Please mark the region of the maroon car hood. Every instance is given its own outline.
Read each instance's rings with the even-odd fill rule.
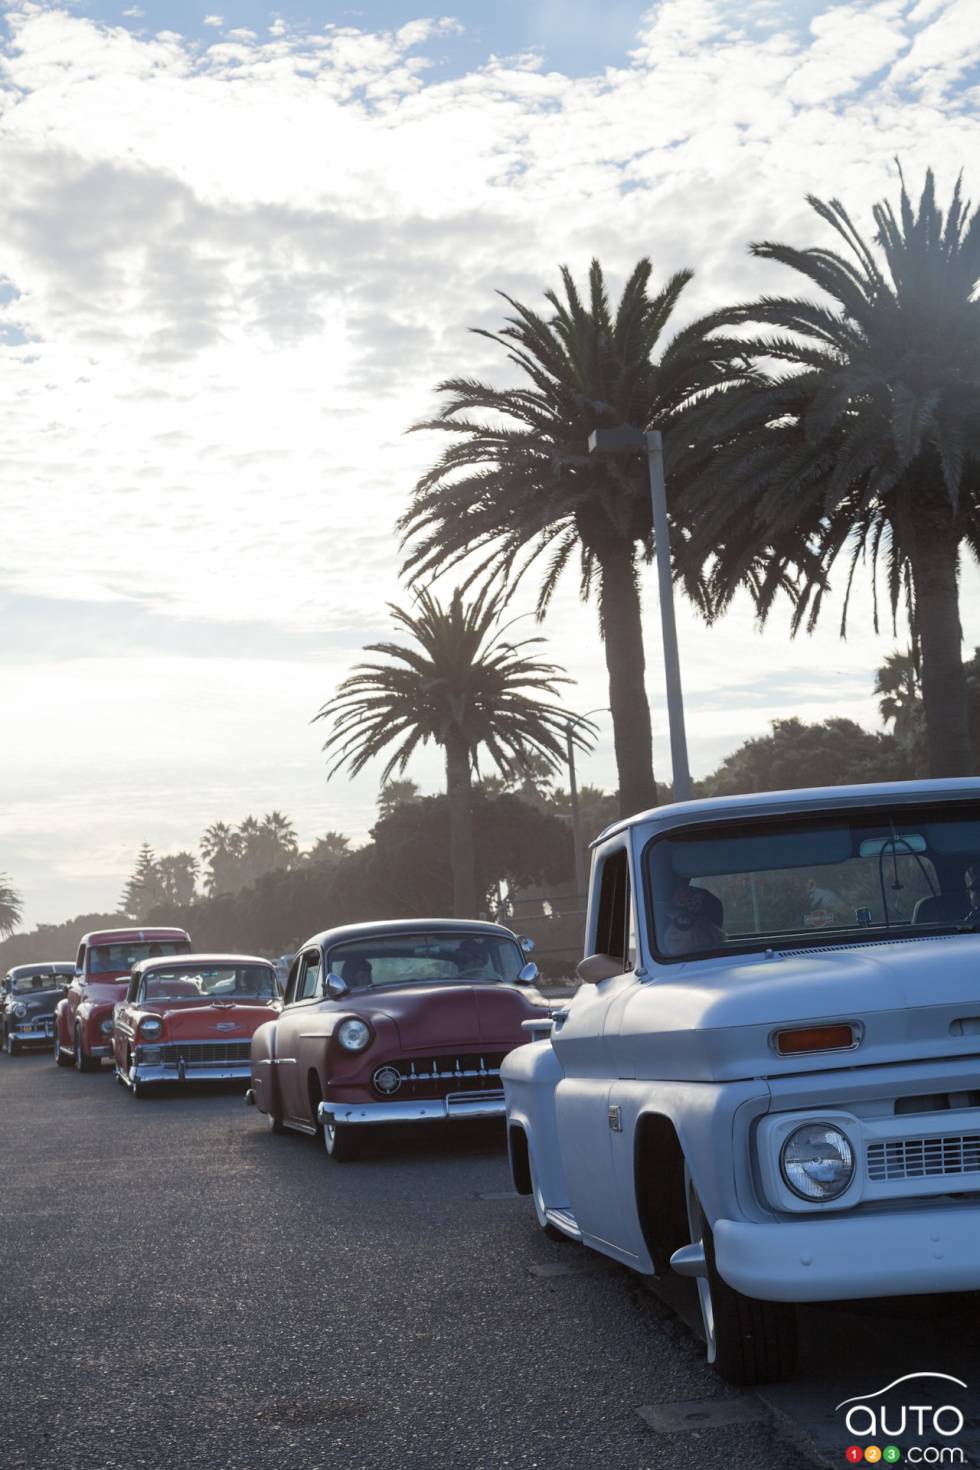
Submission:
[[[359,1014],[387,1016],[395,1025],[402,1045],[406,1050],[425,1049],[435,1046],[450,1046],[470,1042],[497,1043],[510,1047],[528,1039],[520,1024],[529,1017],[540,1013],[540,1009],[526,993],[514,987],[499,985],[420,985],[394,988],[383,995],[362,996],[356,993],[345,998],[344,1006]]]
[[[148,1013],[161,1016],[164,1023],[163,1040],[233,1041],[249,1039],[258,1026],[278,1015],[278,1008],[262,1004],[196,1005],[148,1008]]]

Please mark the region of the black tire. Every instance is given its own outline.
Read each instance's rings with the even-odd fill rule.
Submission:
[[[85,1054],[82,1047],[80,1030],[76,1028],[74,1035],[73,1063],[76,1070],[81,1073],[92,1072],[99,1068],[101,1064],[98,1058],[93,1058]]]
[[[792,1304],[759,1300],[744,1295],[726,1283],[717,1270],[712,1232],[696,1193],[685,1170],[692,1243],[700,1243],[704,1250],[706,1274],[696,1280],[708,1354],[708,1361],[727,1382],[740,1386],[785,1381],[795,1376],[798,1365],[798,1339],[796,1309]]]
[[[324,1146],[327,1155],[334,1161],[338,1163],[350,1162],[359,1157],[361,1150],[361,1140],[357,1127],[345,1124],[331,1124],[325,1123],[322,1127]]]
[[[271,1114],[265,1114],[267,1131],[277,1135],[282,1135],[285,1131],[285,1126],[281,1119],[275,1117]]]
[[[66,1068],[74,1066],[74,1057],[72,1052],[66,1052],[62,1049],[59,1031],[56,1023],[54,1031],[53,1042],[54,1057],[58,1066]]]

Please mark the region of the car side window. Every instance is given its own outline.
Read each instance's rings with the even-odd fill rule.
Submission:
[[[632,967],[635,951],[635,937],[632,924],[629,869],[626,848],[620,848],[605,859],[601,874],[595,952],[609,957],[621,963],[624,971]]]
[[[284,1004],[288,1006],[298,998],[298,981],[302,966],[303,958],[302,954],[297,954],[290,965],[287,976],[284,998]]]
[[[81,945],[79,948],[75,966],[76,974],[84,972],[84,965],[86,950],[85,945]]]
[[[302,957],[297,994],[297,999],[313,999],[319,994],[320,968],[321,958],[319,949],[306,951]]]

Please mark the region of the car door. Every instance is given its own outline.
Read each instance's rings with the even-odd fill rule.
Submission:
[[[597,856],[587,931],[589,952],[608,961],[606,978],[582,985],[565,1021],[556,1026],[551,1040],[564,1072],[556,1090],[556,1120],[562,1171],[572,1212],[588,1241],[627,1258],[633,1253],[622,1247],[627,1235],[617,1184],[617,1156],[630,1146],[621,1129],[621,1110],[612,1099],[618,1074],[615,1044],[616,1019],[637,983],[634,972],[636,932],[629,852],[626,833],[617,835]]]
[[[68,1041],[70,1046],[73,1036],[76,1012],[84,994],[85,976],[86,947],[83,943],[79,948],[75,968],[75,972],[66,993],[67,1003],[67,1023]]]
[[[287,990],[286,1004],[278,1023],[276,1053],[277,1076],[283,1121],[310,1125],[310,1115],[307,1080],[299,1061],[301,1035],[322,1000],[323,960],[318,946],[311,946],[297,957]]]

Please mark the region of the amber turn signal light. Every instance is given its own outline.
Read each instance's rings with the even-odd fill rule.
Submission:
[[[777,1032],[774,1037],[776,1051],[781,1055],[785,1055],[852,1048],[855,1043],[854,1029],[850,1024],[835,1025],[792,1029]]]

